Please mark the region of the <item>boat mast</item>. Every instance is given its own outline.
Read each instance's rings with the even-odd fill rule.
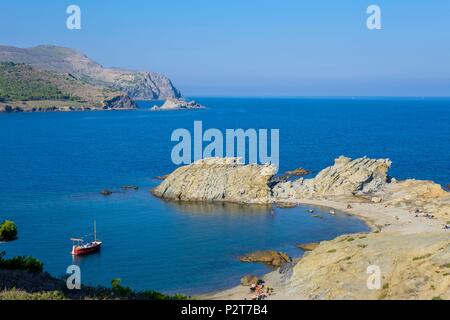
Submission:
[[[96,242],[97,241],[96,236],[96,222],[94,219],[94,242]]]

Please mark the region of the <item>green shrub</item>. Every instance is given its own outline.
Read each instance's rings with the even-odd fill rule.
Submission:
[[[155,291],[149,290],[138,292],[133,291],[131,288],[127,287],[121,285],[122,280],[118,278],[111,281],[112,290],[115,295],[121,298],[129,299],[160,300],[188,300],[188,297],[180,294],[173,295],[169,295]]]
[[[111,284],[113,293],[121,297],[130,297],[133,295],[133,291],[131,288],[122,286],[121,284],[122,280],[118,278],[111,280]]]
[[[187,300],[190,299],[186,296],[180,294],[170,295],[164,294],[156,291],[148,290],[147,291],[143,291],[139,293],[139,295],[146,299],[155,300]]]
[[[8,241],[15,240],[17,237],[18,232],[17,227],[14,222],[10,221],[4,221],[0,226],[0,240],[4,241]]]
[[[23,270],[34,273],[38,273],[43,271],[43,263],[37,259],[33,257],[27,256],[20,256],[9,259],[4,259],[5,253],[0,251],[0,269],[7,270]]]

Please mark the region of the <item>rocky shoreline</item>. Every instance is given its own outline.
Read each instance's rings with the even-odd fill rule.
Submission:
[[[431,181],[410,180],[398,181],[387,174],[392,164],[389,159],[377,159],[362,158],[353,160],[345,157],[336,158],[335,164],[321,171],[315,178],[281,181],[274,178],[275,168],[269,165],[244,165],[236,158],[206,159],[176,170],[151,192],[156,196],[173,201],[228,202],[252,204],[270,204],[283,203],[287,205],[308,204],[329,207],[363,219],[372,229],[372,233],[344,235],[330,241],[323,241],[300,259],[265,276],[264,280],[275,292],[270,299],[450,299],[450,194],[439,185]],[[239,286],[229,290],[202,296],[203,299],[250,299],[249,287]],[[380,267],[381,288],[369,289],[367,283],[369,275],[367,271],[370,266]]]

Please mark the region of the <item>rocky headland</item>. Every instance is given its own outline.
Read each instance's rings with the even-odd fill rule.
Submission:
[[[134,100],[152,100],[174,98],[180,98],[181,94],[179,90],[175,88],[171,81],[168,77],[157,73],[144,71],[135,71],[113,68],[107,68],[94,61],[84,54],[73,49],[57,46],[42,45],[30,48],[20,48],[8,46],[0,46],[0,62],[11,62],[28,64],[38,69],[43,70],[52,71],[60,73],[69,74],[78,79],[93,86],[115,89],[124,93]]]
[[[315,178],[284,181],[274,177],[276,170],[272,165],[244,165],[237,158],[206,159],[178,169],[171,174],[151,192],[162,199],[186,202],[192,201],[211,202],[219,201],[252,204],[309,204],[327,207],[360,217],[371,227],[372,233],[346,235],[305,248],[309,250],[303,257],[265,276],[264,280],[276,290],[273,299],[450,299],[450,239],[449,235],[450,213],[450,194],[439,185],[431,181],[410,180],[398,181],[388,175],[392,163],[389,159],[349,158],[340,156],[333,165],[323,170]],[[249,299],[248,287],[239,286],[228,290],[202,297],[208,299]],[[381,273],[381,288],[369,289],[367,283],[369,275],[367,271],[369,266],[378,266]]]

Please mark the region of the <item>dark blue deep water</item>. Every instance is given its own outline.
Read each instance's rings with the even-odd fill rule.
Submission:
[[[206,110],[152,113],[147,108],[153,103],[141,103],[142,110],[115,112],[0,114],[0,220],[11,219],[19,225],[20,239],[0,246],[9,255],[33,255],[44,261],[46,270],[55,275],[63,275],[68,265],[75,263],[81,265],[83,283],[108,285],[113,278],[123,278],[123,284],[136,289],[153,289],[168,292],[199,293],[233,286],[247,273],[264,273],[269,269],[259,264],[244,264],[237,261],[239,254],[260,249],[284,250],[295,256],[302,255],[294,244],[332,238],[343,233],[364,231],[368,228],[359,220],[344,215],[330,216],[325,210],[315,209],[324,219],[313,218],[304,207],[286,210],[228,205],[180,205],[163,202],[151,196],[148,190],[159,183],[153,177],[171,172],[175,168],[170,159],[172,144],[170,137],[173,130],[179,128],[192,129],[194,120],[202,120],[204,128],[256,128],[280,128],[280,171],[302,166],[312,170],[313,174],[333,163],[333,159],[341,155],[353,157],[390,157],[393,161],[392,175],[398,178],[430,179],[446,185],[450,183],[450,99],[240,99],[198,98],[198,102],[210,107]],[[71,260],[69,238],[90,233],[94,218],[97,222],[99,237],[105,242],[101,254]],[[121,185],[140,185],[140,191],[118,192],[106,198],[98,194],[104,188],[120,191]]]

